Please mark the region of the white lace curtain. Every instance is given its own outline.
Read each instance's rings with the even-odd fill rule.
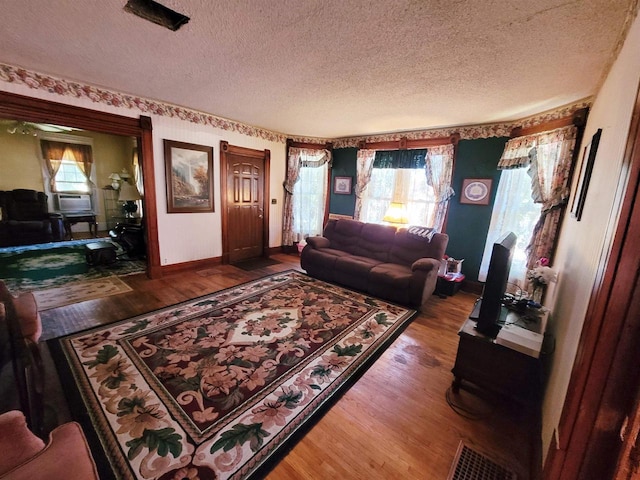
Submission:
[[[289,154],[287,162],[287,176],[283,184],[285,191],[283,219],[283,245],[292,245],[308,235],[318,235],[322,233],[328,187],[328,170],[331,160],[331,151],[324,149],[314,149],[289,147]]]

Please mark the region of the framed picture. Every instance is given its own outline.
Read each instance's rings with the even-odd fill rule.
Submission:
[[[486,179],[470,178],[463,180],[460,203],[464,204],[483,205],[488,205],[490,200],[492,183],[492,179]]]
[[[213,147],[204,146],[168,140],[164,139],[164,143],[167,195],[167,213],[183,213],[214,212],[213,181]]]
[[[571,193],[571,197],[569,201],[571,206],[571,214],[577,221],[581,220],[589,184],[595,160],[600,139],[602,133],[602,129],[598,129],[592,137],[591,141],[584,147],[580,162],[575,171],[577,174]]]
[[[334,182],[334,194],[345,194],[350,195],[352,192],[352,177],[340,177],[336,176]]]

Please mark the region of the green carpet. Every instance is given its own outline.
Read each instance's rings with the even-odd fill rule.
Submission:
[[[91,267],[86,264],[84,241],[82,244],[60,246],[12,251],[3,250],[0,254],[0,277],[14,295],[26,291],[40,290],[70,283],[113,275],[121,276],[145,271],[146,265],[143,261],[135,260],[120,260],[110,266],[101,266]]]

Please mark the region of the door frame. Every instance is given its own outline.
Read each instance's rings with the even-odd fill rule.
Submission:
[[[231,145],[227,141],[221,140],[220,145],[221,195],[221,218],[222,240],[222,255],[221,260],[223,264],[228,264],[230,256],[229,249],[229,235],[228,192],[227,186],[228,174],[228,155],[238,155],[248,157],[254,159],[262,160],[264,165],[263,172],[263,203],[262,201],[263,217],[262,221],[263,229],[263,242],[262,257],[268,252],[269,246],[269,223],[270,181],[270,149],[260,150]]]
[[[613,474],[615,478],[626,478],[624,468],[619,467],[631,459],[623,457],[629,454],[619,437],[626,417],[634,419],[638,405],[634,405],[640,382],[637,365],[640,348],[640,319],[637,314],[639,299],[633,296],[640,275],[640,90],[637,94],[629,129],[622,170],[627,172],[625,189],[618,220],[608,258],[599,268],[585,320],[558,428],[558,444],[553,437],[544,467],[543,478],[550,480],[560,478],[568,480],[592,478],[612,478],[607,474]],[[615,471],[617,461],[619,470]]]
[[[157,219],[157,209],[156,202],[152,126],[151,117],[141,115],[139,118],[129,117],[20,95],[7,92],[0,92],[0,118],[20,120],[44,123],[73,127],[93,132],[136,137],[138,142],[138,152],[142,170],[145,195],[143,206],[147,240],[147,275],[151,278],[161,277]]]

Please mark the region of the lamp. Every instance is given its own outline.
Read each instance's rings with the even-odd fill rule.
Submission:
[[[123,209],[125,213],[125,218],[132,218],[137,210],[138,206],[135,202],[141,199],[141,195],[140,194],[135,186],[126,182],[122,182],[119,193],[118,200],[124,202]]]
[[[111,173],[108,178],[111,179],[111,186],[114,190],[118,190],[120,186],[120,182],[121,178],[119,174],[117,173]]]
[[[391,202],[383,218],[383,221],[393,224],[409,224],[406,207],[403,203],[399,202]]]

